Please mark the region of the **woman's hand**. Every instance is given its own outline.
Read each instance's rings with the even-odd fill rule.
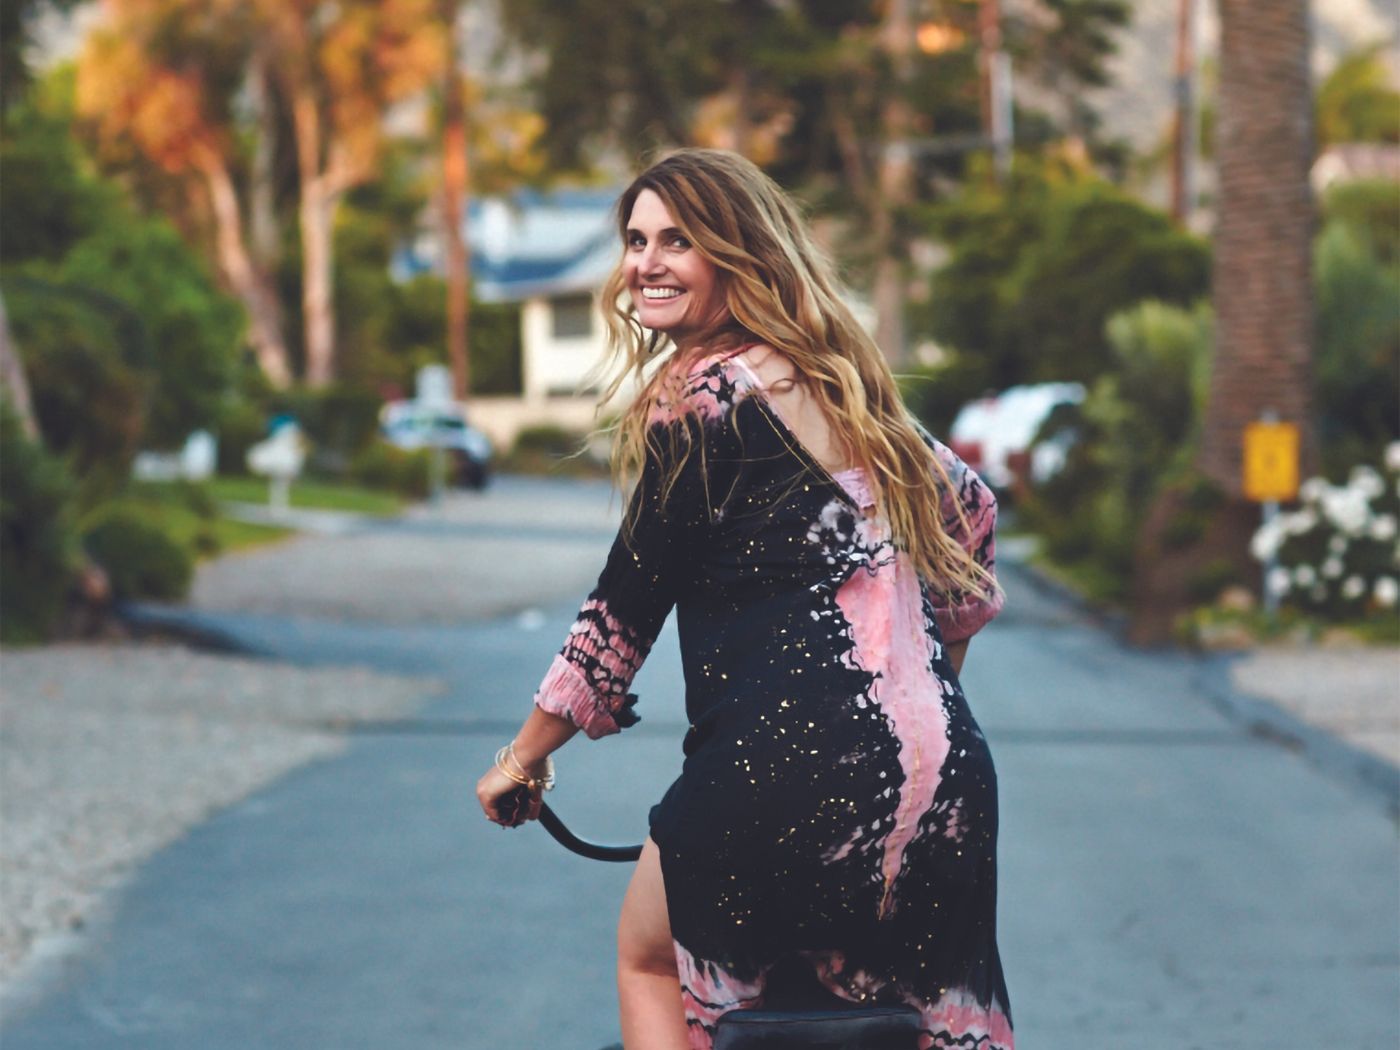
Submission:
[[[526,778],[533,778],[541,783],[552,778],[549,756],[577,733],[577,728],[566,719],[534,707],[510,746],[510,754],[502,757],[508,768]],[[477,798],[487,818],[504,827],[513,827],[538,818],[542,804],[542,790],[539,786],[532,792],[494,765],[478,781],[476,789]]]
[[[483,811],[488,819],[505,827],[513,827],[538,818],[542,801],[542,791],[533,792],[508,777],[493,765],[480,779],[476,787],[476,794]]]

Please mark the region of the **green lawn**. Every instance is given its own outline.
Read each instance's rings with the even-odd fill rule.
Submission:
[[[174,540],[184,546],[199,560],[231,551],[253,547],[279,540],[294,533],[292,529],[236,521],[208,511],[208,505],[201,514],[201,499],[191,493],[199,491],[188,486],[157,484],[133,484],[118,501],[122,505],[138,508],[143,518],[160,527]]]
[[[290,489],[290,503],[295,508],[334,510],[381,516],[394,515],[403,509],[404,501],[394,494],[350,485],[307,480],[294,481]],[[252,477],[217,477],[204,484],[215,500],[266,504],[268,500],[268,482],[264,479]]]

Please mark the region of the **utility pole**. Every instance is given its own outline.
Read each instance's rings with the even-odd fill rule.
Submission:
[[[910,203],[913,191],[913,153],[909,139],[912,120],[907,92],[912,70],[912,53],[915,42],[909,0],[889,0],[880,34],[880,44],[890,64],[893,80],[881,110],[881,144],[877,175],[877,196],[872,217],[873,246],[875,255],[874,302],[876,313],[876,340],[893,366],[905,363],[905,280],[895,224],[896,214]]]
[[[1187,225],[1195,208],[1196,194],[1196,159],[1198,136],[1196,96],[1196,54],[1197,0],[1179,0],[1176,46],[1174,88],[1175,105],[1171,173],[1171,214],[1180,225]]]
[[[979,25],[982,121],[985,132],[992,144],[995,170],[998,180],[1003,180],[1010,174],[1013,140],[1013,117],[1012,74],[1010,56],[1003,50],[998,0],[981,0],[978,21]]]
[[[445,262],[447,346],[455,399],[465,401],[470,391],[470,366],[469,343],[470,302],[469,287],[470,251],[465,232],[465,209],[470,177],[464,93],[463,56],[459,47],[458,0],[442,0],[440,10],[448,35],[448,52],[443,85],[442,176],[441,212]]]

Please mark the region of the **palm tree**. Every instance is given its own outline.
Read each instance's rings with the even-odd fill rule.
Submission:
[[[1309,3],[1305,0],[1219,0],[1222,32],[1216,154],[1219,171],[1218,214],[1214,240],[1214,302],[1217,318],[1216,350],[1199,460],[1200,468],[1234,500],[1242,499],[1242,435],[1245,425],[1269,410],[1300,428],[1305,468],[1315,462],[1311,362],[1314,321],[1310,251],[1315,221],[1309,179],[1314,150],[1310,72]]]
[[[1242,439],[1246,425],[1268,413],[1299,428],[1304,473],[1316,465],[1311,366],[1314,319],[1311,266],[1314,213],[1308,176],[1314,152],[1309,68],[1310,38],[1308,0],[1218,0],[1222,25],[1216,154],[1218,190],[1214,243],[1213,300],[1217,319],[1215,353],[1197,463],[1200,472],[1226,499],[1199,540],[1184,547],[1171,541],[1174,524],[1192,511],[1193,497],[1182,486],[1169,486],[1158,496],[1139,535],[1135,561],[1131,637],[1138,642],[1160,642],[1170,637],[1175,616],[1201,597],[1198,589],[1228,566],[1234,579],[1259,581],[1259,570],[1249,556],[1248,541],[1260,518],[1259,508],[1244,499]]]

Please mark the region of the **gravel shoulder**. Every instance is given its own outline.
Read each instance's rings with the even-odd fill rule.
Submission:
[[[1400,767],[1400,647],[1284,646],[1270,645],[1249,651],[1230,664],[1231,683],[1241,692],[1270,701],[1301,720],[1326,731],[1357,748]]]
[[[335,754],[346,746],[345,724],[402,715],[441,690],[435,680],[382,674],[359,668],[307,669],[234,656],[206,654],[179,645],[120,642],[3,650],[0,657],[0,990],[8,990],[53,942],[89,923],[105,891],[146,858],[202,820],[305,762]]]
[[[352,723],[404,716],[446,688],[432,678],[385,674],[351,666],[310,668],[162,643],[108,642],[0,650],[0,1001],[10,996],[46,954],[62,955],[65,936],[93,922],[106,893],[141,862],[194,826],[296,767],[344,750]],[[281,543],[231,554],[200,566],[187,607],[196,611],[366,625],[443,626],[510,615],[588,593],[622,511],[606,483],[502,477],[484,494],[456,492],[387,520],[330,512],[296,512],[288,522],[300,532]]]

